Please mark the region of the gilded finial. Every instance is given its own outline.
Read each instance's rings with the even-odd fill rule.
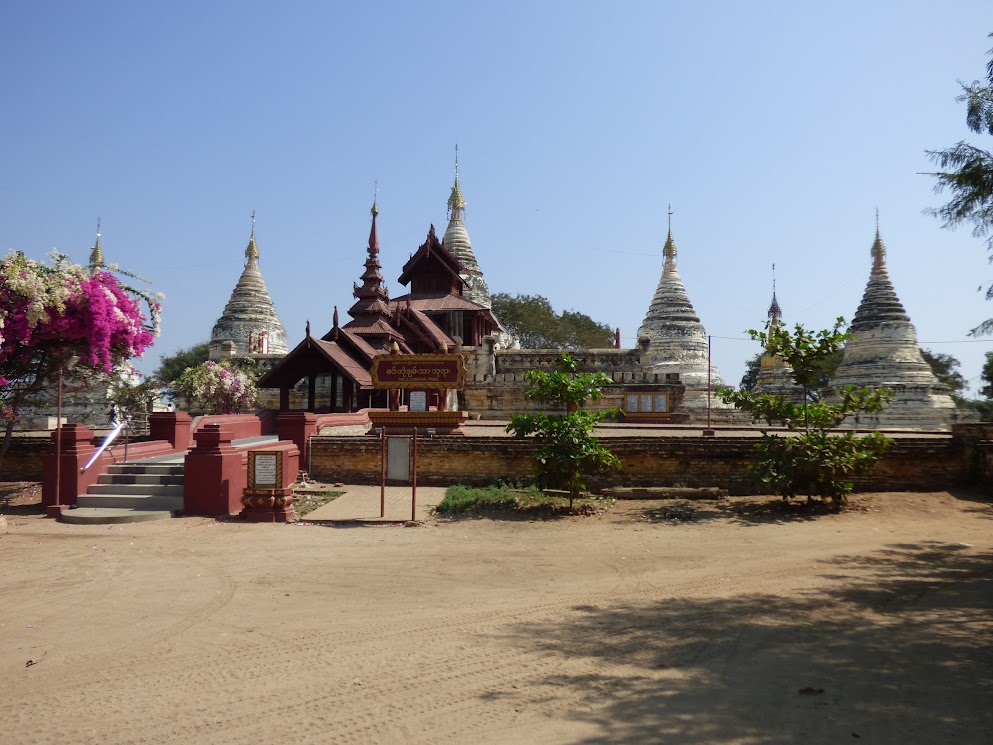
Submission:
[[[782,315],[781,307],[779,306],[776,293],[775,265],[773,262],[772,266],[773,286],[772,301],[768,311],[768,317],[771,325],[777,324],[780,320]]]
[[[455,178],[454,183],[448,203],[448,208],[452,218],[461,217],[461,212],[465,207],[465,201],[461,193],[458,175],[458,146],[456,142],[455,149]],[[458,213],[455,212],[458,209]]]
[[[91,270],[96,270],[104,265],[104,259],[101,246],[101,220],[98,216],[97,221],[96,239],[95,244],[92,249],[89,262]]]
[[[259,252],[256,244],[255,235],[255,210],[252,210],[251,215],[251,231],[250,240],[246,248],[245,253],[246,259],[249,261],[259,258]]]
[[[871,254],[873,261],[872,270],[875,272],[886,271],[885,264],[885,259],[886,249],[881,238],[879,226],[879,212],[877,207],[876,212],[876,233],[871,250]]]
[[[668,206],[668,218],[669,222],[668,233],[663,249],[663,256],[665,260],[664,271],[671,271],[675,269],[675,258],[677,254],[677,250],[672,236],[671,225],[671,218],[674,213],[671,208],[671,203]]]
[[[374,183],[374,201],[371,209],[371,213],[374,217],[377,216],[379,212],[378,207],[378,178]]]

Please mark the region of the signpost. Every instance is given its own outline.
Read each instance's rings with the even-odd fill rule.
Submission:
[[[463,354],[420,354],[418,355],[382,355],[373,359],[371,374],[373,387],[379,389],[435,389],[444,390],[463,387],[467,368]]]

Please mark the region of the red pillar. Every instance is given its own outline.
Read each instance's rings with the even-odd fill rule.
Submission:
[[[185,451],[190,447],[192,419],[188,412],[177,411],[173,412],[157,412],[149,415],[149,432],[151,440],[168,440],[176,451]]]
[[[59,496],[59,504],[65,506],[75,504],[79,494],[85,493],[89,485],[95,483],[99,475],[110,459],[106,453],[89,469],[84,474],[79,472],[96,450],[91,441],[94,436],[93,431],[81,424],[68,424],[61,427],[61,439],[60,446],[61,454]],[[53,451],[44,457],[42,488],[42,503],[46,508],[55,504],[55,472],[56,456],[54,450],[55,440],[60,431],[52,432]]]
[[[292,440],[298,449],[302,467],[306,469],[308,461],[308,445],[309,437],[317,433],[317,415],[311,412],[298,411],[280,412],[276,417],[277,434],[280,440]]]
[[[231,441],[234,437],[231,430],[219,424],[209,424],[194,434],[195,447],[186,455],[184,481],[184,512],[190,515],[223,516],[237,513],[242,509],[241,497],[247,485],[247,469],[244,462],[246,453],[231,446]]]

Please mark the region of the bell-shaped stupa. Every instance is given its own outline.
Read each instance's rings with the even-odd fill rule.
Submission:
[[[656,373],[678,373],[685,388],[683,407],[692,410],[706,409],[708,403],[708,384],[713,392],[725,385],[714,365],[708,366],[708,341],[706,332],[689,299],[677,270],[676,261],[677,250],[672,236],[670,211],[669,231],[663,248],[664,264],[662,275],[644,321],[638,332],[639,341],[647,337],[649,362]],[[715,395],[711,394],[710,403],[713,408],[727,408]]]
[[[784,360],[767,349],[762,352],[759,360],[760,366],[753,392],[775,395],[789,401],[801,402],[803,398],[803,388],[793,379],[791,366]],[[775,285],[775,276],[773,276],[773,289],[772,300],[767,313],[768,325],[770,332],[782,324],[782,310],[777,299]]]
[[[848,422],[859,427],[934,429],[947,429],[950,425],[956,408],[946,386],[939,382],[922,356],[914,328],[891,283],[885,260],[886,251],[878,227],[871,250],[872,268],[864,295],[848,331],[852,336],[846,344],[842,363],[833,374],[825,394],[829,400],[838,400],[843,386],[892,389],[894,395],[892,404],[878,415],[860,415],[858,422]]]
[[[456,145],[455,180],[448,202],[449,222],[442,241],[445,248],[457,258],[462,267],[461,277],[468,283],[462,294],[463,298],[487,308],[491,307],[490,294],[481,269],[474,254],[467,230],[464,223],[464,212],[466,204],[460,189],[458,173],[458,154]]]
[[[253,211],[251,236],[245,252],[246,262],[242,273],[221,316],[213,327],[210,342],[210,358],[216,360],[227,357],[251,354],[278,354],[285,355],[287,351],[285,331],[278,317],[259,268],[259,253],[255,238],[255,220]]]

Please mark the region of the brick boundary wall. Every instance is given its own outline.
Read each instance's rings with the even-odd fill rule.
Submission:
[[[53,450],[50,437],[14,437],[0,467],[0,481],[40,481],[44,462],[44,456]]]
[[[593,490],[611,486],[671,486],[678,483],[691,487],[719,486],[736,495],[758,494],[765,491],[748,477],[745,469],[753,454],[755,437],[643,437],[606,438],[604,442],[623,462],[622,470],[588,479]],[[855,481],[857,491],[942,491],[957,487],[983,484],[984,467],[986,475],[985,486],[989,488],[989,470],[993,464],[993,442],[983,441],[970,445],[961,438],[949,437],[899,438],[874,470]],[[510,437],[418,439],[418,484],[446,486],[455,483],[483,485],[500,480],[527,482],[534,478],[534,442]],[[373,484],[380,480],[381,446],[378,437],[316,437],[311,440],[310,476],[321,480]]]

